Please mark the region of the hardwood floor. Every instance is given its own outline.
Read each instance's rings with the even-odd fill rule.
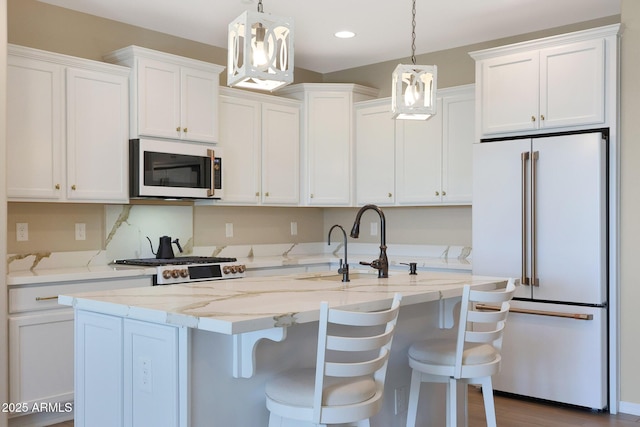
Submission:
[[[496,410],[497,425],[501,427],[621,427],[640,427],[640,417],[631,415],[623,414],[612,415],[604,413],[597,413],[586,410],[542,403],[496,395],[494,399]],[[484,408],[481,391],[472,386],[469,390],[469,427],[486,427]]]
[[[499,427],[640,427],[640,417],[623,414],[612,415],[592,412],[584,410],[534,402],[497,395],[495,399],[497,423]],[[469,391],[469,427],[486,427],[483,402],[481,392],[472,386]],[[51,427],[73,427],[73,421],[68,421]],[[241,426],[228,426],[232,427],[243,427]]]

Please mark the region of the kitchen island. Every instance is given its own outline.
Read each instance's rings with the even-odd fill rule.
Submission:
[[[381,413],[372,420],[372,426],[403,426],[410,373],[406,359],[407,348],[413,340],[427,337],[452,324],[451,308],[460,295],[464,284],[486,289],[504,286],[507,279],[456,273],[426,272],[416,275],[397,273],[382,280],[370,271],[353,272],[349,284],[341,282],[342,276],[332,272],[203,282],[191,284],[103,291],[59,296],[59,303],[75,307],[75,426],[107,426],[267,426],[268,414],[264,401],[264,383],[275,374],[286,369],[314,365],[318,316],[320,301],[328,301],[331,306],[354,310],[372,311],[386,307],[397,291],[404,295],[390,360],[384,403]],[[441,401],[434,399],[422,409],[441,408]]]

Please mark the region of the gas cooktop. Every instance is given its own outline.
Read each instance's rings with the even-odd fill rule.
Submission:
[[[156,266],[175,265],[198,264],[213,264],[231,262],[236,262],[238,259],[231,257],[216,257],[194,256],[186,256],[184,257],[179,257],[167,259],[150,258],[136,259],[123,259],[114,261],[114,264],[140,266]]]

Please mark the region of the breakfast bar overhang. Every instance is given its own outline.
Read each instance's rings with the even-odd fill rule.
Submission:
[[[351,282],[345,284],[336,272],[254,278],[96,292],[59,296],[59,303],[75,308],[75,424],[80,427],[151,426],[193,427],[242,425],[247,426],[267,425],[268,415],[264,401],[264,382],[285,368],[314,366],[320,301],[328,301],[330,306],[352,310],[372,311],[384,308],[397,292],[404,295],[388,369],[388,377],[382,411],[371,421],[372,426],[402,426],[406,409],[397,403],[408,390],[410,375],[406,353],[410,342],[436,334],[453,324],[452,310],[466,283],[481,290],[505,286],[507,279],[446,272],[396,273],[387,278],[379,278],[371,272],[364,271],[353,275]],[[421,416],[433,419],[443,415],[443,402],[435,398],[422,408]]]

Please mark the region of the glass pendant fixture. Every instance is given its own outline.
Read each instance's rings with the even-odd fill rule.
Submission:
[[[262,0],[258,0],[257,12],[246,11],[229,24],[227,82],[228,86],[270,91],[274,91],[293,82],[294,63],[293,58],[293,19],[263,13]]]
[[[416,23],[416,0],[413,0],[412,17],[412,64],[408,65],[399,64],[394,71],[392,75],[392,106],[393,118],[398,119],[426,120],[436,114],[437,65],[416,65],[415,50],[415,43],[416,35],[415,31]]]

